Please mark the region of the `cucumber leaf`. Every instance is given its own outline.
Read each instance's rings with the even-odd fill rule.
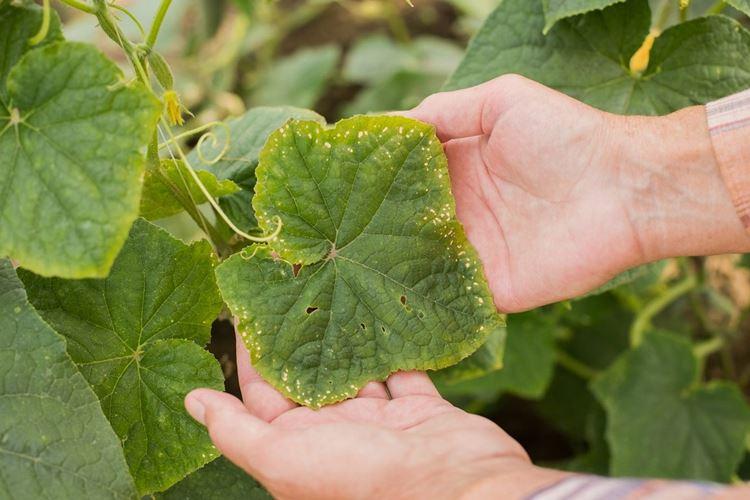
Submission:
[[[119,441],[103,414],[96,396],[65,351],[65,340],[46,324],[29,303],[22,286],[9,260],[3,259],[0,265],[0,425],[0,497],[9,498],[129,498],[135,497],[135,488],[127,467]]]
[[[278,216],[285,222],[279,236],[266,247],[257,247],[230,258],[217,268],[218,283],[227,304],[239,320],[239,331],[248,346],[255,367],[270,383],[291,399],[314,407],[351,397],[370,380],[383,380],[393,371],[411,369],[438,369],[454,364],[477,350],[502,319],[496,311],[476,254],[455,217],[445,155],[432,127],[400,117],[354,117],[327,129],[317,122],[293,121],[272,134],[261,154],[254,206],[261,228],[271,230]]]
[[[225,127],[218,127],[213,131],[216,141],[208,140],[203,143],[200,150],[194,149],[188,156],[191,166],[197,170],[205,170],[212,173],[220,180],[230,180],[242,187],[240,191],[219,200],[220,206],[235,224],[245,231],[257,230],[257,222],[251,207],[251,202],[256,179],[255,174],[260,152],[269,135],[292,118],[325,122],[324,118],[312,111],[286,106],[280,107],[255,107],[239,117],[228,120]],[[216,158],[220,159],[212,163]]]
[[[256,481],[244,471],[222,456],[216,459],[188,476],[183,480],[164,492],[155,495],[155,499],[174,500],[272,500],[271,495]]]
[[[9,98],[6,84],[9,72],[25,53],[34,48],[38,48],[53,42],[62,40],[62,36],[59,17],[55,11],[51,12],[50,24],[47,35],[38,45],[31,46],[29,41],[38,31],[42,22],[42,9],[36,5],[20,6],[15,6],[9,4],[0,4],[0,25],[3,29],[0,33],[0,110],[9,109]]]
[[[151,136],[160,112],[158,101],[141,86],[121,83],[122,74],[115,64],[91,46],[75,43],[60,42],[28,52],[12,70],[7,79],[8,105],[0,111],[0,255],[7,255],[40,275],[73,278],[106,276],[137,215],[143,171],[143,149]]]
[[[490,16],[471,43],[461,64],[446,85],[447,90],[469,87],[508,73],[517,73],[550,86],[600,109],[621,114],[666,114],[687,106],[704,103],[750,87],[750,33],[736,21],[723,16],[709,16],[682,23],[665,30],[655,41],[648,66],[642,74],[630,74],[629,60],[648,34],[651,23],[651,14],[647,0],[629,0],[598,11],[559,21],[546,36],[542,33],[545,22],[541,0],[504,0]]]
[[[291,55],[275,61],[267,71],[262,76],[250,95],[250,101],[256,105],[265,106],[272,106],[289,105],[304,108],[313,107],[324,93],[327,84],[334,74],[340,59],[341,50],[337,45],[329,44],[322,46],[304,49],[298,51]]]
[[[750,15],[750,0],[727,0],[728,4],[740,11],[746,15]]]
[[[592,384],[592,390],[607,412],[608,421],[606,434],[612,455],[611,474],[618,476],[628,476],[701,479],[728,482],[742,459],[745,447],[744,440],[750,428],[750,409],[736,384],[720,381],[705,383],[700,381],[699,360],[694,356],[690,342],[683,337],[663,332],[648,332],[640,346],[625,353]]]
[[[600,10],[626,0],[543,0],[543,7],[545,19],[544,34],[547,34],[554,24],[563,19],[596,10]]]
[[[483,376],[477,378],[460,380],[442,377],[442,372],[454,370],[473,358],[476,354],[455,366],[436,373],[436,380],[443,395],[451,400],[457,401],[466,399],[477,400],[487,403],[494,401],[505,391],[527,399],[536,399],[543,396],[551,380],[555,362],[555,344],[556,316],[539,308],[538,310],[508,316],[507,335],[504,352],[504,362],[502,369],[495,371],[487,370]]]
[[[188,246],[146,221],[138,219],[108,278],[101,280],[68,280],[43,278],[24,271],[21,276],[27,287],[30,299],[45,320],[68,339],[68,352],[99,397],[105,414],[123,443],[126,458],[140,494],[164,490],[217,455],[204,428],[190,417],[183,408],[183,399],[187,392],[200,386],[223,390],[223,377],[217,361],[203,347],[210,339],[210,326],[223,305],[213,278],[215,260],[210,246],[205,240]]]
[[[161,160],[161,173],[148,169],[145,175],[140,208],[140,215],[149,220],[155,220],[181,213],[184,209],[172,190],[170,184],[190,193],[190,197],[197,206],[208,201],[182,161],[178,160]],[[200,169],[196,174],[210,194],[215,198],[221,197],[233,194],[241,190],[232,180],[219,180],[210,172]]]
[[[433,375],[433,379],[436,383],[453,384],[478,379],[503,368],[506,344],[506,329],[504,323],[499,323],[490,334],[486,342],[472,354],[458,363],[438,371]]]

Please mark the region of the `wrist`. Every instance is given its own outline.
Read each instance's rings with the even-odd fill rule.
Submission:
[[[620,117],[617,152],[614,164],[619,178],[621,199],[633,230],[642,263],[675,256],[704,255],[750,251],[750,236],[738,217],[718,165],[709,134],[704,106],[694,106],[663,117]]]
[[[463,489],[457,497],[466,500],[502,497],[507,499],[526,498],[535,493],[574,474],[569,472],[538,467],[527,461],[516,459],[499,463],[492,472],[476,480]]]

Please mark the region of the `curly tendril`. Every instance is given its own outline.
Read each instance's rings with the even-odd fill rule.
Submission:
[[[231,143],[231,136],[229,127],[224,122],[218,121],[214,121],[171,137],[159,145],[159,149],[162,149],[173,143],[177,145],[181,140],[201,132],[208,131],[199,138],[195,149],[201,163],[209,165],[215,164],[223,158],[229,150]],[[216,157],[210,159],[206,157],[202,149],[207,140],[211,140],[210,147],[218,149],[220,142],[218,135],[212,131],[213,127],[219,127],[223,129],[225,133],[225,139],[222,149]]]
[[[226,127],[227,142],[222,152],[214,161],[214,163],[218,161],[228,148],[230,139],[228,126],[221,122],[214,122],[185,133],[175,136],[172,131],[166,119],[162,115],[161,120],[164,129],[169,137],[162,145],[168,148],[171,158],[176,161],[176,159],[169,145],[173,142],[179,158],[184,164],[192,179],[210,204],[219,218],[220,218],[239,236],[246,240],[258,243],[265,243],[273,240],[278,237],[284,224],[279,216],[275,216],[273,221],[276,226],[275,230],[271,234],[261,237],[248,234],[237,227],[221,208],[216,200],[211,194],[200,179],[178,142],[181,136],[190,135],[215,125]],[[218,147],[218,142],[211,146]],[[205,136],[213,133],[203,135]]]
[[[223,122],[214,122],[214,124],[223,128],[225,132],[225,139],[222,147],[218,155],[213,158],[209,159],[205,157],[202,148],[207,139],[211,141],[210,146],[214,149],[218,149],[220,144],[220,140],[217,134],[211,130],[202,135],[199,139],[196,145],[196,152],[201,162],[208,165],[213,165],[222,159],[228,151],[231,143],[230,132],[229,127]]]
[[[38,45],[40,43],[46,38],[50,27],[51,11],[50,0],[44,0],[43,4],[42,19],[41,25],[38,32],[34,36],[28,40],[29,45],[32,46]]]

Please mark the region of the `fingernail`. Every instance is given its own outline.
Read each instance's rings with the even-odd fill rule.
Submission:
[[[189,393],[185,399],[185,406],[188,413],[196,420],[205,426],[205,407],[201,400],[193,393]]]

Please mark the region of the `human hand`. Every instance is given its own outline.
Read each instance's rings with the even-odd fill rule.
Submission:
[[[445,146],[458,216],[480,257],[498,309],[508,312],[520,311],[585,293],[631,267],[665,257],[739,251],[750,244],[728,196],[714,159],[703,107],[693,107],[666,117],[622,117],[599,111],[549,88],[516,75],[506,75],[476,87],[433,95],[404,115],[434,124]]]
[[[250,365],[248,352],[240,339],[237,345],[238,374],[245,404],[228,394],[204,389],[195,390],[186,397],[186,407],[193,417],[207,426],[210,436],[222,454],[256,478],[277,498],[399,498],[403,497],[454,498],[467,494],[486,478],[533,468],[521,446],[489,420],[460,410],[441,398],[428,376],[419,372],[394,373],[385,383],[369,383],[356,398],[317,410],[298,406],[285,398],[260,377]]]

